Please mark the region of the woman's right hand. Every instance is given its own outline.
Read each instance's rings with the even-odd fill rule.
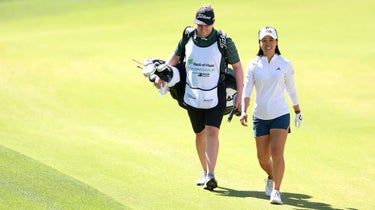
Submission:
[[[247,119],[248,117],[246,112],[242,112],[240,117],[240,121],[243,126],[248,126]]]

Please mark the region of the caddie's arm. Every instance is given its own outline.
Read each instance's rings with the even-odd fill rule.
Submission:
[[[178,64],[180,60],[180,56],[179,56],[174,53],[167,59],[166,63],[171,66],[174,66]]]
[[[237,91],[237,97],[238,99],[242,99],[243,85],[244,76],[243,75],[243,70],[242,65],[240,61],[237,62],[233,64],[231,64],[234,71],[236,81]],[[237,109],[239,109],[241,108],[242,100],[236,100],[236,104],[235,105]]]
[[[240,121],[243,126],[247,126],[248,124],[248,116],[247,111],[250,104],[250,101],[252,92],[254,85],[254,80],[252,72],[251,72],[253,64],[249,63],[246,69],[246,78],[245,76],[244,81],[245,79],[242,93],[242,104]]]

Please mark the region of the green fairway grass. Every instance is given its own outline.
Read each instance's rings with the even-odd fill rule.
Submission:
[[[231,123],[223,120],[220,136],[220,148],[217,167],[215,173],[220,186],[211,192],[193,185],[202,173],[194,146],[194,137],[187,114],[169,95],[161,96],[141,73],[133,59],[141,61],[150,57],[167,58],[175,49],[185,26],[192,25],[195,11],[204,3],[196,0],[185,2],[178,1],[88,0],[73,1],[41,0],[0,0],[0,209],[374,209],[375,175],[374,141],[375,129],[375,65],[374,16],[375,2],[370,0],[309,1],[211,1],[216,13],[215,28],[224,30],[236,43],[244,69],[250,59],[254,58],[258,49],[257,32],[262,26],[272,25],[278,30],[280,52],[294,64],[297,89],[303,118],[302,128],[297,129],[293,126],[286,145],[286,170],[281,190],[284,206],[270,205],[264,191],[266,175],[258,165],[251,126],[242,128],[236,116]]]
[[[76,208],[96,209],[111,208],[116,209],[125,208],[125,206],[115,201],[107,196],[72,178],[53,169],[28,158],[20,154],[0,146],[1,167],[0,169],[1,173],[0,178],[1,187],[0,192],[1,192],[0,205],[1,209],[22,209],[26,207],[29,209],[38,209],[42,208],[49,209],[78,209]]]

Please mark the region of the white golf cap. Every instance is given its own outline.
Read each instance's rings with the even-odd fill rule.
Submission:
[[[274,39],[278,39],[277,32],[275,28],[268,26],[263,27],[258,33],[258,37],[260,41],[261,40],[266,36],[268,35],[274,38]]]

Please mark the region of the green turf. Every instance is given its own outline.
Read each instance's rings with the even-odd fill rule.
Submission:
[[[98,209],[109,208],[118,209],[125,208],[124,204],[121,204],[113,199],[83,183],[49,167],[18,153],[0,146],[1,176],[0,183],[1,187],[0,192],[1,192],[0,205],[0,209],[22,209],[26,207],[29,209],[81,209]]]
[[[0,1],[0,208],[15,209],[195,209],[374,209],[375,205],[371,195],[375,194],[374,165],[375,102],[375,42],[372,38],[375,2],[369,0],[317,1],[211,1],[216,11],[216,28],[223,29],[236,42],[244,68],[257,52],[257,30],[264,25],[272,25],[278,28],[280,53],[293,62],[296,72],[296,81],[304,120],[301,129],[293,128],[286,147],[286,171],[282,187],[284,206],[271,206],[263,195],[265,175],[258,165],[251,129],[240,126],[237,117],[230,123],[223,121],[220,137],[220,150],[216,174],[220,187],[211,193],[193,185],[201,172],[195,151],[192,131],[186,114],[169,96],[161,97],[141,74],[132,59],[142,60],[149,57],[167,58],[174,50],[185,26],[192,25],[195,11],[203,2],[197,1],[122,1],[118,0],[98,1],[60,1],[54,0]]]

